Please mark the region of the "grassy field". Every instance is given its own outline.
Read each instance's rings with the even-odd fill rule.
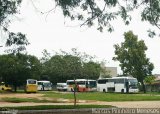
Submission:
[[[12,98],[4,97],[6,98],[2,98],[0,101],[10,102],[15,103],[28,102],[41,103],[57,103],[57,102],[52,100],[40,99],[42,100],[35,98],[22,98],[10,97]]]
[[[115,93],[111,93],[93,92],[77,92],[76,95],[78,100],[86,100],[103,101],[113,102],[118,101],[160,101],[160,94],[158,93],[152,93],[152,96],[151,93],[147,94],[140,93],[136,94],[127,94]],[[5,97],[1,98],[0,97],[0,101],[11,102],[15,103],[26,102],[43,103],[63,103],[59,100],[57,100],[58,98],[69,99],[74,99],[73,94],[72,92],[58,92],[52,91],[46,92],[48,91],[37,92],[44,95],[43,96],[36,98],[23,98],[17,97],[13,95],[13,97],[7,97],[7,94],[9,95],[10,93],[3,93],[2,95],[6,95]],[[22,93],[16,93],[15,94],[20,94]],[[34,94],[29,94],[35,96]],[[12,93],[10,94],[14,94],[14,93]],[[25,95],[24,92],[23,94]]]
[[[40,105],[38,106],[27,106],[13,107],[7,107],[3,108],[5,107],[0,107],[0,111],[7,111],[8,109],[12,110],[10,109],[19,110],[41,110],[56,109],[77,109],[92,108],[113,108],[113,106],[107,105],[75,105],[77,106],[71,105]]]
[[[77,99],[80,100],[90,100],[105,101],[110,101],[108,102],[117,101],[160,101],[160,95],[156,94],[155,95],[145,94],[129,94],[113,93],[108,93],[92,92],[86,92],[82,93],[77,93]],[[72,99],[73,99],[73,93],[62,93],[48,92],[43,93],[45,94],[44,97],[57,98]]]

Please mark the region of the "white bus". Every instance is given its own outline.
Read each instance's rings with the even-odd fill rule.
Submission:
[[[58,91],[67,91],[67,84],[65,83],[57,83],[57,86],[56,87]]]
[[[52,83],[49,81],[38,81],[38,90],[44,91],[47,90],[52,90]]]
[[[74,86],[76,85],[76,89],[78,89],[75,91],[83,92],[92,91],[96,91],[97,89],[97,85],[96,80],[84,79],[76,79],[74,84],[74,80],[67,80],[67,90],[69,91],[73,91],[74,90]]]
[[[130,77],[112,77],[114,78],[110,78],[98,79],[97,82],[97,91],[104,92],[115,92],[128,93],[132,93],[140,91],[138,89],[138,82],[136,78]]]

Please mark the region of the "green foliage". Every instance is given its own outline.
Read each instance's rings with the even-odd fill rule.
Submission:
[[[112,59],[120,62],[121,71],[122,70],[124,75],[131,75],[136,78],[139,79],[137,80],[143,84],[143,79],[144,81],[145,77],[152,74],[152,71],[154,67],[153,65],[146,56],[145,51],[147,50],[147,46],[145,44],[143,40],[138,41],[137,35],[136,37],[131,31],[128,32],[124,34],[125,41],[121,43],[121,45],[116,44],[115,46],[114,44],[115,50],[115,57]]]
[[[139,12],[141,16],[141,20],[144,21],[146,21],[160,29],[160,1],[158,0],[124,0],[126,1],[120,0],[105,0],[101,1],[89,0],[57,0],[55,1],[57,6],[60,6],[63,12],[64,16],[69,17],[73,20],[77,19],[78,20],[82,20],[82,24],[81,26],[85,25],[92,26],[96,23],[98,23],[97,26],[97,31],[98,29],[101,33],[102,32],[104,27],[107,27],[107,30],[110,32],[114,31],[113,30],[113,28],[111,24],[111,21],[119,17],[121,17],[126,25],[128,25],[130,22],[132,18],[133,17],[129,14],[137,9],[141,9],[141,12]]]
[[[99,63],[91,61],[93,57],[91,57],[85,54],[83,55],[75,50],[73,50],[73,54],[72,54],[62,51],[63,52],[62,54],[58,54],[58,53],[50,58],[50,59],[43,63],[42,77],[44,75],[48,76],[51,81],[55,84],[58,82],[66,82],[66,80],[73,80],[74,78],[79,79],[77,78],[82,79],[86,78],[89,79],[97,79],[99,77],[100,71],[100,67]]]
[[[23,0],[0,0],[0,27],[3,31],[3,32],[7,33],[8,37],[7,35],[8,38],[6,44],[6,46],[10,46],[14,44],[19,45],[21,45],[21,46],[18,46],[20,47],[16,49],[18,50],[13,49],[7,50],[11,52],[26,50],[25,49],[25,47],[23,46],[25,42],[25,46],[27,44],[28,46],[28,41],[26,39],[25,35],[19,32],[20,33],[15,33],[11,32],[8,28],[10,23],[11,23],[12,19],[11,17],[16,14],[20,12],[19,11],[18,9],[22,1]]]
[[[147,78],[146,76],[144,80],[145,84],[150,85],[150,92],[152,92],[152,85],[155,81],[156,77],[154,76],[147,76]]]
[[[76,107],[72,105],[40,105],[36,106],[27,106],[13,107],[7,107],[6,111],[7,109],[22,110],[41,110],[56,109],[77,109],[92,108],[113,108],[113,106],[109,105],[77,105]],[[2,111],[6,108],[2,108],[3,110]],[[1,112],[1,107],[0,110]]]
[[[25,84],[26,80],[26,79],[31,78],[33,78],[38,79],[40,72],[40,63],[38,59],[34,56],[21,54],[13,55],[14,54],[10,54],[6,55],[0,55],[0,73],[1,81],[7,82],[6,83],[14,86],[15,91],[16,91],[16,87]]]
[[[41,103],[51,103],[52,102],[53,104],[54,101],[43,99],[39,100],[41,99],[33,98],[18,98],[14,97],[8,98],[10,97],[4,97],[6,98],[2,98],[1,101],[7,102],[16,103],[28,102]],[[56,102],[55,101],[55,103],[56,103]]]
[[[100,69],[101,69],[99,64],[96,63],[92,61],[90,61],[86,63],[83,63],[82,72],[83,74],[81,75],[85,76],[83,77],[89,79],[93,79],[97,80],[100,74]]]
[[[150,29],[146,32],[148,32],[148,36],[151,38],[153,38],[155,35],[156,37],[156,35],[155,31],[151,31]]]
[[[6,51],[6,52],[16,54],[25,50],[26,50],[25,46],[29,45],[29,43],[26,37],[27,36],[21,33],[20,32],[16,34],[12,32],[10,32],[9,35],[9,37],[6,42],[6,46],[11,48],[7,50]]]
[[[154,80],[155,82],[155,76],[148,76],[146,77],[145,77],[144,81],[145,83],[150,85],[153,84]]]
[[[0,26],[4,26],[3,27],[5,31],[7,29],[7,25],[10,21],[8,18],[8,17],[17,13],[18,13],[18,7],[20,4],[22,0],[1,0],[0,3]]]
[[[160,1],[158,0],[103,0],[99,1],[93,0],[55,0],[56,6],[61,8],[64,16],[68,17],[72,20],[78,20],[82,21],[82,22],[81,26],[86,25],[90,27],[96,24],[97,28],[101,33],[105,27],[111,33],[114,29],[111,23],[111,21],[118,18],[119,17],[123,19],[124,23],[124,24],[128,25],[133,17],[130,14],[136,10],[140,8],[141,12],[139,12],[141,16],[141,20],[149,22],[151,25],[155,26],[160,29]],[[1,0],[0,3],[0,25],[3,29],[3,30],[8,32],[10,33],[8,29],[8,25],[11,21],[10,17],[15,14],[20,12],[18,10],[22,0]],[[52,11],[51,9],[49,12]]]

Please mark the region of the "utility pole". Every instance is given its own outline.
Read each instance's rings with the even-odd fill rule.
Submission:
[[[75,75],[74,77],[74,107],[76,107],[76,101],[77,103],[76,98],[76,89],[77,91],[76,87],[77,85],[75,79]]]

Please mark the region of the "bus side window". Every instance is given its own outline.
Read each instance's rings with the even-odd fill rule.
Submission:
[[[88,83],[90,82],[86,82],[86,88],[88,88],[89,84]]]

